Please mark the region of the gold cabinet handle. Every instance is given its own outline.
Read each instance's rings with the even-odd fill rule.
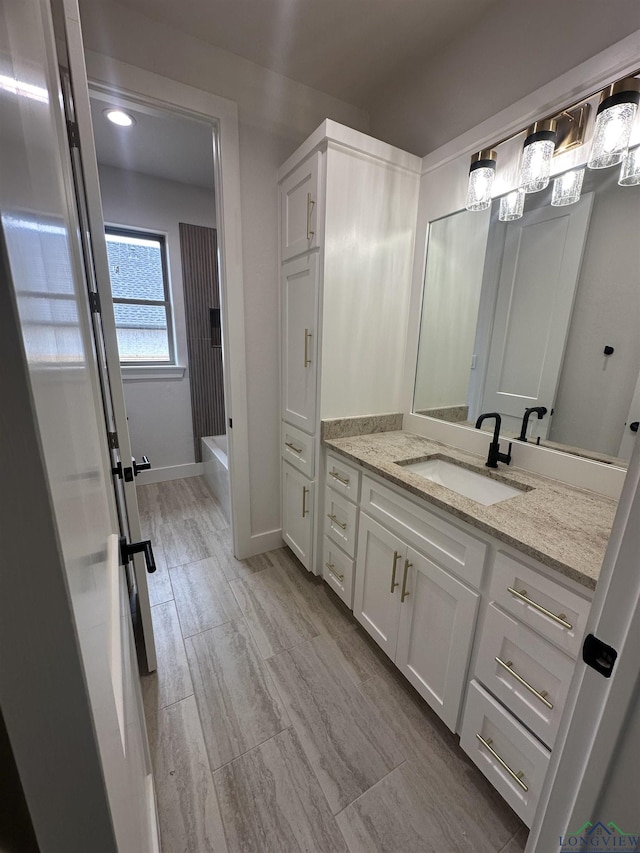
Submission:
[[[303,486],[302,501],[302,515],[303,519],[308,513],[308,510],[306,506],[306,497],[309,491],[309,489]]]
[[[296,447],[293,443],[286,441],[285,442],[285,446],[289,447],[290,449],[299,454],[302,453],[303,449],[301,448]]]
[[[394,551],[392,571],[391,586],[390,592],[393,593],[395,588],[400,584],[395,580],[396,576],[397,561],[401,558],[401,554],[396,551]]]
[[[339,527],[343,530],[347,530],[347,525],[345,522],[344,524],[340,522],[334,514],[328,514],[328,518]]]
[[[327,562],[325,564],[329,571],[339,582],[343,582],[344,578],[344,574],[339,574],[335,569],[335,565]]]
[[[309,355],[309,351],[308,346],[309,340],[312,336],[312,332],[307,328],[305,328],[304,333],[304,367],[307,368],[312,363]]]
[[[405,598],[409,596],[411,593],[406,591],[406,586],[408,574],[408,569],[414,565],[407,559],[405,559],[403,578],[402,584],[401,597],[401,603],[404,602]]]
[[[492,742],[493,742],[491,738],[485,740],[480,733],[476,733],[476,737],[506,771],[520,786],[526,793],[529,789],[523,780],[524,773],[521,771],[515,772],[498,754],[491,746]]]
[[[568,630],[573,630],[573,625],[566,620],[566,614],[562,613],[557,615],[547,609],[527,596],[526,590],[519,591],[511,587],[507,587],[508,591],[514,596],[550,618]]]
[[[512,668],[513,664],[511,660],[504,662],[500,657],[496,656],[495,661],[502,667],[519,683],[529,691],[545,705],[550,711],[555,706],[547,699],[548,693],[547,691],[538,691]]]
[[[334,471],[330,471],[330,476],[337,480],[341,483],[346,486],[348,486],[350,482],[350,479],[341,477],[338,473]]]
[[[314,231],[311,230],[311,224],[312,210],[315,203],[312,199],[311,193],[307,193],[307,225],[306,234],[307,240],[311,240],[314,235]]]

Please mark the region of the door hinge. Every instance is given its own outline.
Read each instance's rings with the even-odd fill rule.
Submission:
[[[89,291],[89,304],[91,313],[101,313],[100,297],[98,291]]]
[[[116,466],[112,467],[112,475],[116,476],[120,479],[124,478],[125,482],[132,482],[134,479],[134,473],[133,468],[128,466],[123,468],[122,463],[119,461]]]
[[[232,419],[233,418],[229,418],[228,421],[230,430],[231,429],[233,428]]]
[[[108,432],[107,435],[108,441],[108,445],[110,449],[118,449],[119,447],[117,432]]]
[[[79,134],[78,127],[77,123],[69,119],[67,121],[67,130],[68,134],[69,144],[71,148],[79,148]]]

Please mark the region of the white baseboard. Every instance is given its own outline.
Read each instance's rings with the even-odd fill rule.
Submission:
[[[137,485],[143,485],[190,477],[199,476],[203,474],[203,463],[187,463],[185,464],[155,468],[146,471],[140,472],[136,480]]]
[[[246,548],[242,548],[242,554],[240,559],[244,559],[273,550],[283,547],[284,543],[281,528],[274,530],[252,535],[249,543],[247,543]]]

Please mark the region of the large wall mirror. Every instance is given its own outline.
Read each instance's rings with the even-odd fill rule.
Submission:
[[[529,418],[526,440],[613,464],[627,465],[640,419],[640,186],[618,186],[619,168],[586,170],[580,201],[566,206],[550,206],[551,190],[527,194],[523,217],[505,223],[498,218],[499,198],[484,212],[461,211],[430,223],[413,407],[414,413],[473,427],[480,413],[498,411],[502,416],[503,436],[520,437],[525,408],[538,407],[547,411],[539,419],[536,412]]]

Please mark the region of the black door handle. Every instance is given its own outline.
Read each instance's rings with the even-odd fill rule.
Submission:
[[[150,462],[147,456],[143,454],[142,459],[142,463],[137,463],[134,457],[132,457],[132,464],[134,476],[137,476],[139,472],[143,471],[148,470],[152,467]]]
[[[147,570],[148,573],[154,573],[156,570],[156,565],[151,540],[144,540],[133,543],[127,543],[126,538],[121,536],[120,541],[121,558],[124,565],[128,565],[133,555],[140,553],[144,553]]]
[[[640,421],[635,421],[630,424],[630,430],[633,432],[638,432],[638,429],[640,425]]]

